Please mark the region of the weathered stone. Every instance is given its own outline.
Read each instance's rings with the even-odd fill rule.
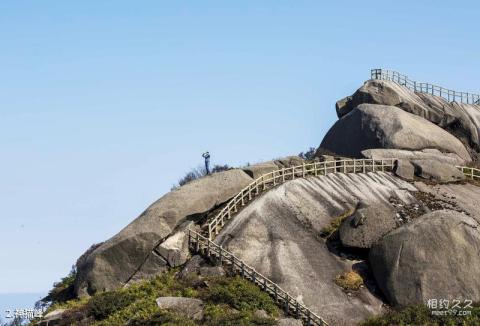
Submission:
[[[256,179],[262,176],[263,175],[268,173],[279,169],[279,167],[272,161],[267,161],[269,162],[265,162],[251,165],[247,167],[243,168],[243,169],[248,175],[254,179]]]
[[[202,300],[198,299],[182,297],[160,297],[156,299],[157,306],[161,309],[166,309],[174,311],[194,320],[199,320],[203,319],[203,314],[204,304]]]
[[[224,268],[220,266],[206,266],[204,267],[200,267],[200,268],[199,272],[201,276],[208,277],[216,277],[225,276],[226,274]]]
[[[398,149],[386,149],[377,148],[373,149],[362,150],[362,155],[366,158],[374,159],[377,160],[393,158],[409,160],[421,159],[430,160],[437,160],[437,161],[454,165],[465,165],[465,160],[460,158],[457,154],[451,153],[443,153],[436,149],[427,148],[420,151],[414,151]]]
[[[416,175],[422,178],[439,182],[453,182],[458,181],[466,179],[464,175],[459,169],[452,165],[430,160],[412,160],[411,162],[415,169],[415,175]]]
[[[303,325],[301,320],[300,319],[288,318],[278,319],[277,324],[279,326],[301,326]]]
[[[410,162],[410,161],[403,159],[399,159],[395,161],[394,170],[395,175],[396,175],[402,178],[402,179],[411,181],[414,180],[414,167]]]
[[[480,106],[478,105],[460,103],[454,102],[450,103],[441,97],[423,93],[416,93],[397,83],[391,81],[379,80],[370,80],[365,83],[355,94],[339,101],[337,105],[337,116],[342,117],[351,111],[357,106],[361,104],[378,104],[394,106],[398,107],[407,112],[417,115],[445,129],[460,139],[478,152],[480,151]]]
[[[439,113],[431,111],[416,94],[410,91],[406,88],[394,82],[379,80],[370,80],[365,82],[363,86],[352,95],[350,100],[345,103],[340,113],[337,109],[337,115],[341,118],[347,114],[360,104],[377,104],[400,107],[406,111],[423,117],[428,114],[433,115],[436,113],[438,121],[440,118]]]
[[[398,228],[386,235],[372,247],[369,256],[375,278],[382,291],[392,305],[401,306],[426,303],[428,299],[439,298],[450,300],[454,299],[480,301],[480,255],[480,225],[473,219],[463,214],[453,211],[441,210],[426,214],[410,223]]]
[[[147,257],[145,261],[141,266],[137,272],[129,279],[127,285],[130,285],[149,278],[162,273],[168,270],[168,264],[166,260],[153,250]]]
[[[411,114],[393,106],[389,106],[366,104],[361,104],[334,124],[334,126],[328,131],[319,148],[334,152],[340,155],[352,157],[362,157],[361,151],[373,148],[391,148],[396,149],[419,150],[427,148],[437,148],[444,152],[456,153],[463,159],[470,161],[470,157],[464,145],[456,138],[438,126],[418,116]]]
[[[265,310],[261,309],[259,310],[255,310],[254,315],[255,317],[260,318],[269,318],[269,316],[267,312]]]
[[[362,174],[330,174],[316,178],[298,179],[288,182],[268,191],[245,207],[227,224],[217,237],[215,241],[277,284],[316,313],[326,319],[330,325],[355,325],[368,316],[382,312],[382,301],[365,288],[359,290],[358,296],[350,297],[333,282],[336,276],[352,268],[353,261],[341,259],[330,251],[327,243],[317,237],[324,227],[329,226],[333,218],[350,214],[354,211],[360,201],[370,206],[387,203],[389,198],[397,195],[396,191],[404,189],[416,191],[412,185],[387,173],[380,173]],[[404,203],[414,199],[406,190],[397,194]]]
[[[344,220],[339,229],[340,240],[343,245],[348,247],[363,248],[370,248],[376,241],[396,227],[395,214],[392,208],[380,204],[358,209],[355,213]]]
[[[205,213],[234,196],[243,188],[253,181],[246,173],[238,169],[226,171],[212,174],[191,182],[168,193],[153,204],[136,219],[117,234],[77,262],[77,277],[75,283],[76,294],[80,296],[106,290],[111,290],[122,286],[134,275],[157,244],[164,239],[181,223],[185,221],[187,217],[195,217]]]
[[[288,156],[286,157],[274,160],[274,162],[278,167],[279,168],[287,168],[289,167],[302,165],[304,162],[304,160],[298,156]]]
[[[188,275],[193,274],[197,275],[200,271],[201,266],[205,264],[206,262],[203,257],[200,256],[200,255],[196,255],[187,261],[187,262],[182,268],[178,275],[179,278],[183,278],[184,279],[188,277]]]
[[[350,105],[351,107],[352,96],[348,96],[336,102],[336,108],[337,116],[340,117],[341,117],[351,111]]]
[[[42,321],[38,323],[38,326],[53,326],[61,324],[61,320],[66,309],[56,309],[52,311],[43,316]]]
[[[176,267],[182,265],[186,262],[190,255],[188,245],[188,229],[194,226],[194,221],[187,221],[180,226],[178,230],[159,245],[155,250],[161,256],[165,259],[170,267]]]

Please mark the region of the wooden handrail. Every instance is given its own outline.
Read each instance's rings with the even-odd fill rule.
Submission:
[[[480,169],[464,166],[456,166],[466,177],[471,179],[472,180],[480,180]]]
[[[208,223],[207,230],[209,239],[213,240],[214,236],[218,234],[228,220],[230,220],[240,207],[245,205],[260,193],[260,188],[263,191],[296,178],[305,178],[311,176],[325,175],[331,173],[362,173],[382,171],[390,171],[394,165],[395,159],[382,159],[378,160],[370,159],[346,159],[342,160],[328,161],[323,162],[305,163],[301,165],[275,170],[265,174],[256,179],[244,188],[226,204],[224,208],[213,218]]]
[[[249,201],[259,194],[259,186],[265,190],[271,185],[275,186],[290,180],[294,180],[301,167],[299,177],[305,178],[310,175],[318,176],[340,171],[344,173],[363,173],[389,170],[393,169],[396,158],[379,160],[369,159],[351,159],[310,163],[276,170],[263,175],[252,182],[231,199],[221,211],[208,225],[208,238],[192,230],[188,229],[188,244],[190,248],[209,257],[213,257],[221,264],[229,265],[234,272],[251,281],[265,291],[281,304],[286,313],[289,313],[302,320],[307,326],[316,325],[321,326],[328,325],[324,320],[301,303],[294,299],[290,294],[275,283],[238,258],[232,253],[212,241],[213,236],[218,234],[220,228],[224,227],[225,219],[232,219],[232,214],[238,210],[237,205],[245,205],[245,196]],[[480,169],[463,166],[456,166],[467,177],[480,180]],[[216,232],[212,233],[213,227]]]
[[[439,86],[427,83],[424,83],[411,80],[406,76],[394,71],[383,69],[371,69],[371,79],[392,81],[406,87],[411,90],[418,93],[424,93],[442,97],[449,102],[458,102],[468,104],[480,105],[480,95],[467,92],[460,92],[452,90]]]
[[[298,319],[302,319],[308,326],[315,325],[321,326],[328,325],[324,320],[306,307],[306,306],[294,299],[295,298],[277,284],[272,281],[238,258],[232,253],[195,231],[188,229],[188,240],[189,248],[195,251],[211,258],[215,258],[220,264],[230,265],[234,272],[251,281],[272,296],[276,301],[281,303],[285,312],[293,315]]]

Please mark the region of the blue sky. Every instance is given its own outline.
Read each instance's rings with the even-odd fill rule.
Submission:
[[[276,1],[79,1],[0,1],[0,200],[2,227],[0,231],[0,294],[46,292],[53,282],[66,275],[77,258],[93,243],[102,241],[116,233],[171,187],[185,171],[201,163],[201,153],[208,149],[212,155],[212,162],[239,165],[297,153],[318,144],[336,118],[334,104],[336,100],[350,94],[368,79],[370,68],[383,67],[395,69],[417,79],[464,91],[480,91],[478,16],[480,5],[474,1],[457,1],[449,4],[436,1]]]

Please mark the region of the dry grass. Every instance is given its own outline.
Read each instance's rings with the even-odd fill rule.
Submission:
[[[338,230],[340,226],[345,219],[350,216],[355,212],[356,208],[355,208],[347,210],[344,214],[334,218],[331,220],[329,225],[321,229],[320,234],[322,237],[327,238],[329,237]]]
[[[363,284],[363,280],[361,276],[357,273],[354,271],[349,271],[337,276],[335,279],[335,283],[339,286],[346,290],[358,290]]]

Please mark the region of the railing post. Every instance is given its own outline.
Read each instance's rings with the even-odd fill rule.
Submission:
[[[282,181],[284,184],[285,180],[285,168],[282,168]]]
[[[311,321],[310,310],[307,310],[307,326],[311,326]]]
[[[256,195],[259,195],[259,193],[258,180],[255,181],[256,189]]]
[[[266,187],[264,179],[264,175],[262,175],[261,179],[263,187],[263,191],[267,190],[266,189]]]
[[[221,266],[222,264],[222,252],[223,250],[221,245],[219,248],[219,262]]]
[[[275,283],[274,288],[274,297],[276,302],[278,301],[277,286]]]
[[[252,199],[252,190],[250,185],[248,189],[249,201],[253,200]]]
[[[284,305],[284,310],[287,315],[289,311],[289,297],[287,293],[286,295]]]
[[[293,165],[292,170],[292,180],[296,179],[295,178],[295,168]]]
[[[296,301],[296,318],[299,319],[300,317],[300,312],[299,303],[300,302]]]
[[[272,171],[273,183],[274,186],[276,186],[275,171]]]
[[[318,172],[317,163],[316,161],[314,164],[314,175],[317,176],[318,176]]]
[[[196,252],[197,254],[200,250],[199,239],[199,235],[197,232],[196,237]]]
[[[302,177],[305,178],[305,164],[303,161],[302,168]]]
[[[243,261],[241,263],[241,276],[244,277],[245,277],[245,269]]]

